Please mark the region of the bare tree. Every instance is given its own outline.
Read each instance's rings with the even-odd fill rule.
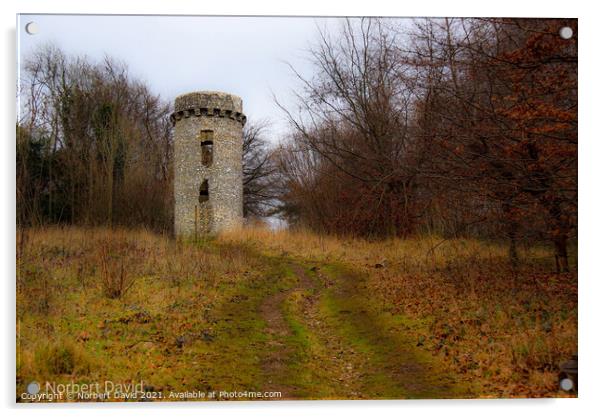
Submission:
[[[243,132],[243,208],[245,218],[254,217],[263,217],[272,214],[277,203],[275,183],[276,167],[273,156],[273,151],[266,137],[269,125],[266,121],[253,122],[249,121],[245,126]]]
[[[333,39],[329,33],[320,32],[320,43],[309,51],[318,74],[309,80],[296,73],[303,87],[302,93],[297,94],[302,111],[297,115],[285,110],[297,134],[293,140],[304,142],[305,146],[322,157],[321,163],[330,165],[349,178],[344,180],[362,198],[355,200],[363,206],[361,210],[353,211],[350,215],[364,218],[362,233],[385,235],[404,235],[412,232],[419,211],[414,196],[419,158],[409,133],[409,120],[413,95],[413,87],[395,47],[397,40],[394,34],[378,19],[345,20],[339,38]],[[369,219],[375,213],[386,213],[375,221]]]
[[[26,59],[24,76],[21,80],[22,117],[18,124],[21,140],[18,149],[19,166],[18,179],[19,187],[18,214],[23,224],[47,222],[67,222],[85,224],[146,224],[153,227],[166,228],[171,224],[170,204],[171,188],[171,132],[168,118],[169,106],[152,94],[146,86],[130,76],[126,65],[108,57],[97,64],[83,57],[68,57],[54,46],[46,46],[36,51]]]

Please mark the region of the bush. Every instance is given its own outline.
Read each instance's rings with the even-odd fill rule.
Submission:
[[[116,245],[111,251],[106,244],[102,249],[100,255],[100,265],[101,283],[104,293],[108,298],[117,299],[122,297],[133,285],[135,281],[135,275],[131,273],[130,269],[131,265],[126,264],[126,256],[130,254],[128,251],[132,250],[126,242]]]

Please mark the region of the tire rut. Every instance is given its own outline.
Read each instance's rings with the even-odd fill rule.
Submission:
[[[266,391],[279,391],[282,395],[282,399],[289,399],[293,398],[291,389],[280,381],[282,375],[286,374],[286,361],[291,354],[292,348],[284,340],[293,334],[292,333],[284,318],[282,311],[282,305],[288,294],[294,290],[288,290],[268,296],[261,305],[260,312],[261,316],[266,324],[268,354],[262,360],[261,366],[264,373],[266,375],[267,385],[264,389]]]
[[[268,337],[267,346],[267,354],[262,360],[261,364],[262,370],[266,378],[267,384],[264,388],[265,391],[277,391],[281,392],[282,397],[278,399],[295,399],[299,398],[296,387],[291,384],[288,384],[283,381],[290,380],[290,359],[295,353],[296,348],[286,341],[294,336],[293,332],[284,315],[284,304],[289,296],[296,291],[308,289],[313,285],[311,280],[297,275],[299,282],[296,286],[285,290],[277,292],[266,297],[260,307],[260,314],[266,325],[266,333]]]

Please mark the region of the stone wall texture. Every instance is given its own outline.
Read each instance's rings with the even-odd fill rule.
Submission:
[[[201,91],[178,96],[175,101],[175,110],[171,117],[175,125],[174,142],[174,175],[175,211],[174,226],[176,236],[190,236],[206,234],[212,234],[242,226],[243,213],[242,154],[242,131],[246,118],[242,112],[242,100],[238,97],[227,93]],[[212,162],[207,167],[202,160],[202,141],[212,140]],[[201,185],[206,179],[208,183],[208,201],[199,198]]]

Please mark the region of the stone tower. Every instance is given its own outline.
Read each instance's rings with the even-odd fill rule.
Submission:
[[[242,225],[243,203],[242,162],[242,130],[247,118],[242,112],[242,101],[239,97],[225,93],[200,91],[178,96],[175,100],[175,110],[171,117],[175,126],[174,143],[174,162],[175,176],[174,180],[175,212],[175,236],[196,236],[239,227]]]

